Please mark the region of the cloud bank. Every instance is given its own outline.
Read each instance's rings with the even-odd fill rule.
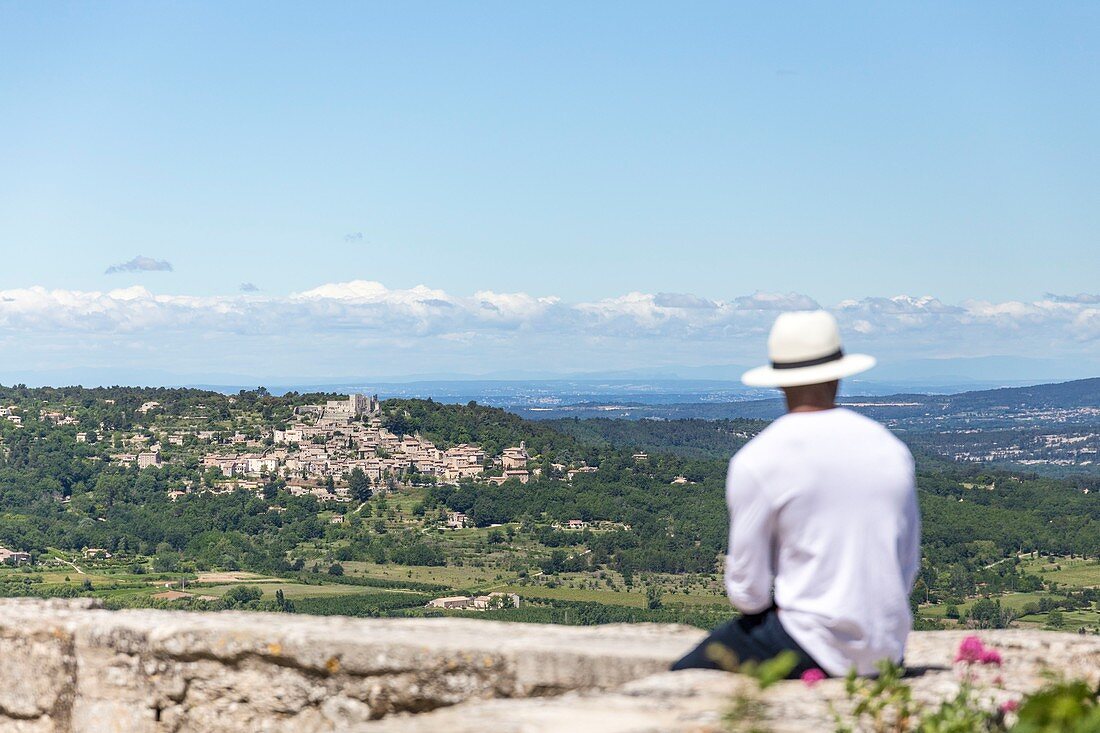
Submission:
[[[105,271],[105,275],[129,272],[174,271],[171,263],[165,260],[158,260],[140,255],[129,261],[109,266]]]
[[[285,296],[259,295],[244,283],[241,294],[210,296],[156,294],[141,285],[107,291],[51,290],[38,286],[0,291],[0,347],[28,368],[90,356],[105,364],[114,359],[139,358],[153,365],[190,363],[214,369],[276,369],[285,374],[385,374],[454,371],[485,373],[503,369],[586,370],[660,365],[751,364],[763,359],[765,334],[779,311],[825,307],[837,315],[850,348],[870,351],[886,358],[950,357],[990,355],[1100,357],[1100,295],[1046,295],[1034,301],[967,301],[949,304],[930,296],[863,297],[823,304],[801,293],[753,293],[716,300],[686,293],[630,293],[591,301],[568,303],[555,296],[480,291],[464,296],[423,285],[395,290],[377,282],[358,280],[324,285]]]

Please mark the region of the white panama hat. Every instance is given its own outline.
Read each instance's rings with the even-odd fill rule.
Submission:
[[[827,382],[860,373],[874,367],[877,359],[865,354],[843,354],[838,326],[834,317],[824,310],[788,312],[780,314],[772,327],[768,341],[768,351],[771,364],[752,369],[742,374],[742,383],[755,387],[792,387]]]

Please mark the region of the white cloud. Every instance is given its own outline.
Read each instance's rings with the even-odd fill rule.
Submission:
[[[775,311],[802,310],[815,310],[821,307],[816,301],[809,297],[798,293],[789,293],[783,294],[758,291],[751,295],[738,297],[733,300],[733,304],[738,308],[744,310]]]
[[[967,314],[974,324],[1020,333],[1045,332],[1051,335],[1062,336],[1078,342],[1095,342],[1100,336],[1100,296],[1080,295],[1070,299],[1048,296],[1034,302],[1009,301],[998,303],[983,301],[970,301],[966,304]]]
[[[836,307],[840,310],[857,310],[882,314],[915,315],[928,315],[946,313],[962,313],[964,309],[960,307],[947,305],[932,296],[915,297],[903,295],[888,298],[878,297],[869,297],[858,300],[849,300],[843,301]]]
[[[683,317],[681,309],[658,306],[655,295],[636,292],[632,292],[622,296],[606,298],[597,301],[577,304],[575,308],[581,313],[591,317],[596,322],[626,321],[644,327],[655,327],[675,317]]]
[[[657,293],[654,297],[654,304],[659,307],[668,308],[711,309],[717,307],[716,303],[710,300],[693,295],[684,293]]]
[[[1084,304],[1100,304],[1100,294],[1095,294],[1081,293],[1074,295],[1064,295],[1049,293],[1044,295],[1045,300],[1056,302]]]
[[[126,272],[161,271],[173,271],[173,267],[170,262],[139,255],[129,261],[112,265],[105,270],[105,274],[114,274]]]
[[[817,308],[815,300],[800,294],[755,293],[719,301],[684,293],[631,293],[582,303],[567,303],[553,296],[481,291],[465,297],[423,285],[396,290],[374,281],[328,283],[287,297],[248,293],[205,297],[154,293],[141,285],[107,291],[50,290],[39,286],[0,291],[0,339],[8,354],[35,364],[47,358],[71,361],[96,352],[104,360],[142,348],[143,358],[173,363],[182,357],[228,369],[230,362],[277,365],[282,373],[364,373],[365,358],[382,374],[400,369],[493,371],[501,368],[594,369],[635,365],[648,357],[650,363],[748,363],[762,358],[764,335],[779,310]],[[950,305],[930,296],[863,297],[831,305],[852,345],[893,357],[1004,354],[1029,355],[1078,354],[1094,358],[1100,354],[1100,297],[1085,294],[1071,297],[1047,296],[1035,301],[968,301]]]
[[[473,295],[473,300],[477,302],[481,318],[494,319],[512,322],[523,322],[538,319],[551,311],[560,303],[560,299],[556,297],[536,297],[523,293],[498,293],[491,291],[479,291]]]

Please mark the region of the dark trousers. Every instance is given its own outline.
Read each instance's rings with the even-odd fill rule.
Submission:
[[[741,663],[750,661],[762,662],[773,658],[783,651],[793,651],[797,656],[798,662],[790,674],[789,678],[797,678],[807,670],[821,667],[798,644],[781,625],[776,608],[772,608],[760,613],[743,615],[713,630],[705,640],[671,667],[673,671],[696,668],[736,671]]]

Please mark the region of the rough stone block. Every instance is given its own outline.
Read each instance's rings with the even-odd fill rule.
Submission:
[[[717,730],[733,694],[752,681],[737,675],[700,671],[668,673],[668,665],[703,637],[699,629],[651,624],[573,627],[505,623],[467,619],[354,619],[283,614],[199,613],[141,610],[110,612],[83,601],[72,603],[24,599],[1,599],[0,618],[0,731],[107,733],[219,732],[324,733],[349,730],[424,733],[441,730],[538,733],[565,730],[598,733]],[[1100,638],[1011,629],[981,635],[1003,653],[1005,686],[989,704],[1040,686],[1044,668],[1056,668],[1100,683]],[[778,733],[829,729],[828,702],[843,706],[843,682],[829,680],[808,691],[799,682],[777,684],[764,695],[767,723]],[[923,673],[912,681],[915,698],[936,701],[954,693],[959,683],[949,663],[964,632],[914,633],[907,652],[909,664]]]

